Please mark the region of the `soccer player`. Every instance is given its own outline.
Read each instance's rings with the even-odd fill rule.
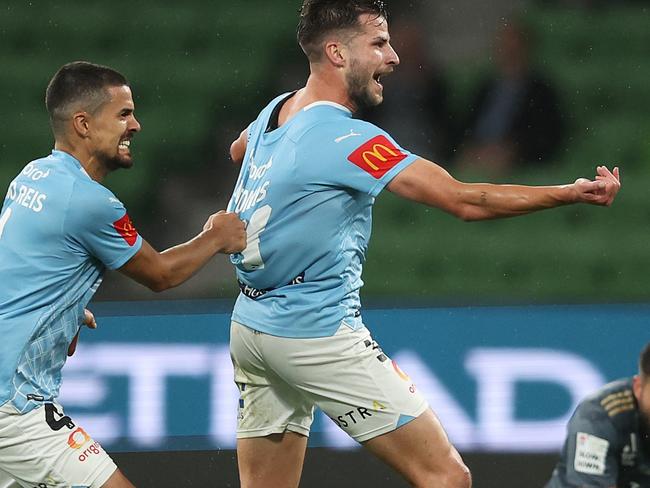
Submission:
[[[68,416],[57,400],[66,352],[73,353],[81,323],[94,327],[94,319],[84,308],[101,283],[105,268],[116,269],[157,292],[183,283],[215,254],[241,251],[246,244],[243,222],[233,213],[220,212],[209,217],[200,233],[189,241],[159,253],[138,234],[123,205],[101,182],[110,171],[133,166],[130,143],[141,127],[134,115],[134,104],[127,80],[119,73],[109,68],[85,62],[73,62],[60,68],[47,86],[46,103],[55,140],[52,155],[30,162],[9,185],[0,217],[0,333],[3,343],[0,355],[0,478],[12,477],[22,487],[61,488],[65,487],[124,488],[133,487],[97,442]]]
[[[647,343],[640,355],[637,375],[609,383],[582,401],[578,406],[568,424],[567,435],[560,459],[546,488],[576,488],[580,487],[607,488],[641,488],[650,486],[650,343]]]
[[[375,198],[384,187],[402,197],[444,210],[467,221],[514,216],[570,203],[611,204],[620,186],[617,169],[598,167],[595,182],[581,178],[568,185],[536,187],[462,183],[439,166],[401,148],[391,136],[372,124],[351,117],[355,110],[382,102],[382,79],[400,63],[390,43],[384,2],[377,0],[305,0],[300,13],[298,40],[310,63],[310,76],[302,89],[276,97],[231,145],[231,157],[243,165],[228,208],[247,221],[248,246],[233,258],[241,290],[232,315],[231,344],[235,380],[241,392],[236,444],[242,487],[298,487],[314,406],[318,406],[344,431],[399,472],[414,486],[467,488],[471,483],[469,471],[448,439],[440,423],[407,374],[386,356],[364,326],[359,299],[362,269],[371,228],[371,211]]]

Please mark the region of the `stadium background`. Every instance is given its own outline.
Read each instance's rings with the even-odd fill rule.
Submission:
[[[540,184],[568,183],[578,176],[590,177],[596,164],[621,165],[625,187],[613,208],[569,207],[513,220],[468,224],[383,194],[376,204],[374,233],[365,270],[364,303],[376,310],[376,332],[389,354],[410,354],[428,366],[473,425],[483,425],[486,440],[499,432],[481,422],[480,380],[467,372],[467,358],[477,352],[502,352],[498,364],[512,351],[568,354],[592,368],[592,377],[576,370],[577,384],[589,385],[633,373],[637,352],[650,335],[642,329],[648,318],[647,273],[650,257],[645,248],[650,236],[647,181],[650,171],[650,120],[646,114],[650,101],[650,11],[643,2],[562,2],[441,0],[434,2],[390,2],[394,14],[416,17],[426,26],[428,52],[443,65],[452,107],[461,112],[470,94],[489,67],[493,34],[514,13],[526,21],[538,41],[533,60],[559,89],[569,133],[554,164],[499,176],[500,181]],[[50,151],[52,143],[43,102],[44,89],[53,72],[66,61],[84,59],[113,66],[126,74],[133,86],[137,115],[144,128],[131,145],[137,162],[133,170],[112,174],[105,183],[123,200],[141,233],[160,250],[196,233],[209,213],[225,206],[237,172],[226,158],[228,145],[274,93],[299,86],[308,69],[294,40],[297,1],[176,2],[169,0],[129,2],[15,1],[0,1],[0,185],[4,188],[26,162]],[[123,433],[137,423],[129,406],[142,403],[147,394],[131,385],[136,377],[108,372],[86,361],[94,347],[117,345],[137,358],[156,345],[202,344],[221,350],[226,339],[222,317],[236,293],[232,271],[221,257],[184,286],[157,296],[113,273],[108,276],[95,301],[102,327],[97,333],[85,334],[69,375],[79,388],[67,391],[68,399],[86,398],[70,408],[73,415],[101,416],[112,410]],[[235,475],[234,460],[229,448],[200,439],[201,424],[187,420],[193,407],[185,405],[171,427],[165,423],[160,443],[147,443],[125,433],[105,444],[142,486],[202,486],[199,476],[207,476],[212,486],[231,485],[221,478]],[[542,486],[559,448],[558,442],[531,449],[524,433],[517,443],[498,446],[460,441],[476,476],[475,486]],[[384,469],[355,450],[331,451],[317,440],[306,468],[304,486],[358,485],[401,486]],[[519,377],[511,418],[534,421],[563,420],[574,402],[570,387],[553,377],[524,377]],[[152,406],[161,416],[179,402],[201,403],[208,369],[160,382],[166,401]],[[175,463],[188,479],[180,485],[152,481]],[[196,312],[205,320],[189,340],[177,334],[195,325]],[[400,315],[392,318],[401,336],[380,313],[395,309]],[[109,391],[112,404],[86,400]],[[456,441],[462,436],[453,420],[445,424]],[[456,174],[467,181],[481,181],[485,174]],[[336,481],[334,470],[351,478]],[[408,52],[400,52],[403,65],[409,61]],[[196,418],[209,418],[208,408]],[[400,342],[404,334],[414,346]]]

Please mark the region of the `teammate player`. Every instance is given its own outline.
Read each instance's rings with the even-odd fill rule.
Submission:
[[[610,383],[583,400],[578,406],[568,424],[567,435],[560,459],[546,488],[574,488],[586,486],[596,488],[641,488],[650,486],[650,343],[647,343],[640,354],[638,375]]]
[[[63,66],[50,81],[46,94],[46,103],[55,139],[55,148],[49,156],[30,162],[10,184],[0,216],[0,334],[3,344],[0,356],[0,478],[12,477],[23,487],[61,488],[65,487],[124,488],[133,486],[116,467],[110,458],[82,427],[76,424],[56,401],[67,351],[73,353],[80,324],[95,325],[92,316],[84,313],[84,308],[100,284],[106,268],[118,270],[157,292],[181,284],[218,252],[230,253],[242,250],[245,244],[245,227],[235,214],[220,212],[209,217],[200,233],[189,241],[159,253],[138,234],[123,205],[101,182],[110,171],[133,166],[129,145],[140,126],[134,115],[134,104],[127,80],[119,73],[109,68],[84,62],[75,62]]]
[[[384,3],[378,0],[306,0],[301,9],[297,40],[310,61],[310,75],[303,89],[276,97],[231,146],[231,157],[243,165],[229,207],[247,222],[247,249],[233,257],[241,289],[232,317],[231,346],[236,382],[241,392],[237,450],[242,487],[298,487],[314,406],[318,406],[342,429],[418,487],[465,488],[472,485],[469,472],[436,417],[407,375],[381,351],[363,324],[360,308],[361,270],[371,230],[371,211],[375,198],[384,187],[402,197],[442,209],[467,221],[512,216],[571,203],[611,204],[619,188],[618,169],[598,167],[595,181],[580,179],[570,185],[538,187],[461,183],[435,164],[401,148],[388,134],[372,124],[351,118],[355,110],[382,102],[381,78],[395,68],[400,60],[390,44]],[[402,257],[408,267],[409,256],[406,251]]]

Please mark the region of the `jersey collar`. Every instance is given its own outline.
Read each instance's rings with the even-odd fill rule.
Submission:
[[[85,176],[92,180],[92,179],[85,169],[77,159],[68,153],[64,151],[53,149],[52,152],[52,156],[59,159],[70,162],[76,166]]]
[[[335,102],[329,101],[316,101],[302,108],[304,109],[301,110],[306,111],[317,106],[323,106],[321,105],[331,106],[338,109],[343,111],[349,114],[353,113],[346,107],[342,105]]]

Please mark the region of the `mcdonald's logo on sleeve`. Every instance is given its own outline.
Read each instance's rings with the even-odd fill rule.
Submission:
[[[379,135],[366,142],[349,155],[348,160],[368,173],[375,178],[379,179],[400,162],[408,156],[402,152],[390,141],[384,135]]]
[[[123,217],[113,223],[113,226],[118,233],[119,233],[129,246],[133,246],[137,242],[138,233],[127,213]]]

